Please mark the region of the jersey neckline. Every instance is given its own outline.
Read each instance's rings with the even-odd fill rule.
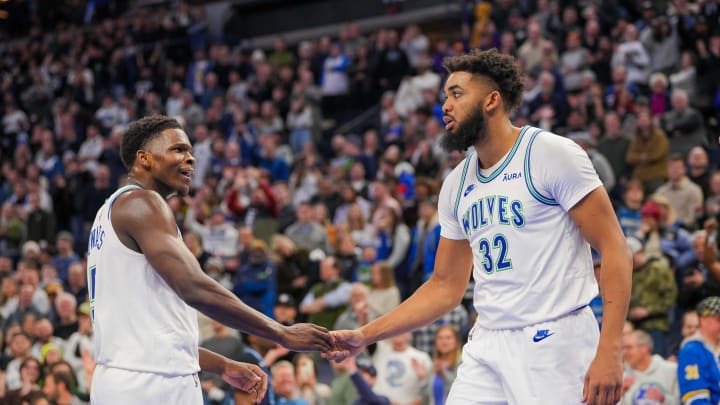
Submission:
[[[521,129],[512,148],[505,157],[501,164],[488,176],[483,175],[480,170],[480,164],[479,157],[477,157],[477,153],[475,153],[476,165],[476,175],[478,180],[482,183],[487,183],[493,180],[505,169],[512,159],[517,151],[519,147],[521,141],[529,127],[528,125],[524,125]]]

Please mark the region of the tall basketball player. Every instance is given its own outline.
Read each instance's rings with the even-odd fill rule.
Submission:
[[[267,377],[257,366],[235,362],[207,350],[198,348],[197,310],[216,320],[239,330],[277,342],[294,351],[327,351],[332,349],[332,336],[323,328],[308,323],[286,327],[245,305],[230,292],[204,273],[193,255],[183,243],[172,212],[166,201],[170,196],[188,194],[195,161],[192,155],[189,139],[177,121],[166,116],[145,117],[132,124],[124,136],[121,147],[121,157],[128,170],[128,183],[111,195],[97,213],[89,239],[88,278],[97,366],[94,373],[91,396],[93,404],[203,404],[197,373],[201,370],[218,373],[230,384],[254,395],[259,403],[267,388]]]
[[[570,140],[531,126],[513,127],[508,116],[520,104],[523,89],[521,76],[512,58],[494,51],[476,51],[446,60],[445,66],[450,73],[444,88],[447,99],[443,107],[447,133],[443,145],[449,150],[473,149],[445,180],[439,196],[440,241],[433,276],[397,309],[357,330],[333,332],[340,351],[325,354],[335,359],[359,352],[368,344],[428,324],[460,303],[472,270],[475,279],[474,306],[479,315],[463,351],[462,362],[446,403],[451,405],[480,404],[614,404],[620,399],[622,374],[621,333],[627,310],[631,283],[631,257],[607,195],[586,153]],[[599,292],[593,273],[590,244],[602,255],[601,276],[604,310],[602,333],[587,303]]]

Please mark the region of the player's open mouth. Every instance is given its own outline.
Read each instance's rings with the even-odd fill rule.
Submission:
[[[194,173],[194,170],[190,169],[182,169],[181,168],[180,173],[189,180],[191,180]]]
[[[445,130],[451,130],[454,126],[454,119],[446,115],[444,117],[443,115],[443,120],[445,123]]]

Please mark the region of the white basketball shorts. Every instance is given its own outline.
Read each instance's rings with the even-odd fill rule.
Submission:
[[[581,405],[585,375],[595,355],[599,338],[598,324],[590,308],[585,307],[561,318],[518,329],[492,330],[476,327],[470,333],[469,341],[463,346],[462,361],[447,400],[447,405],[498,405],[502,404],[523,405],[545,404],[562,405]]]
[[[203,405],[202,391],[197,374],[177,376],[168,376],[159,374],[133,371],[115,368],[111,368],[98,365],[94,371],[91,390],[91,404],[96,405],[160,404],[197,405]]]

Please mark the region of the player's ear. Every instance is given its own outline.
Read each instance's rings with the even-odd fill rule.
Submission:
[[[147,169],[150,168],[151,164],[151,159],[152,159],[151,155],[148,151],[140,149],[136,153],[136,160],[142,167]]]
[[[491,91],[486,97],[484,105],[485,109],[488,113],[493,111],[501,107],[502,103],[502,98],[498,90]]]

